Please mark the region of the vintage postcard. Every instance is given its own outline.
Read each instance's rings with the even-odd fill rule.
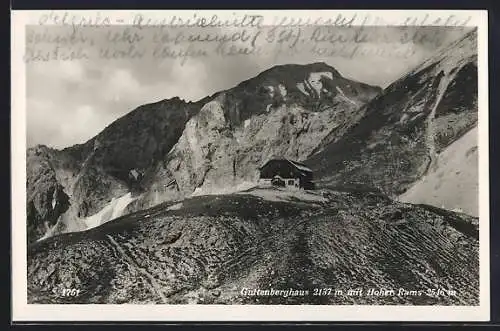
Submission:
[[[484,321],[489,319],[489,220],[487,11],[337,11],[329,10],[299,11],[166,10],[160,11],[13,11],[12,16],[12,251],[13,321]]]

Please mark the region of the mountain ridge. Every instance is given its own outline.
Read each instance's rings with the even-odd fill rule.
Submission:
[[[260,163],[276,155],[303,162],[313,170],[319,188],[357,187],[379,191],[396,198],[418,183],[421,178],[438,167],[438,155],[477,124],[477,31],[472,31],[420,64],[384,89],[344,78],[339,71],[322,61],[304,65],[288,64],[274,66],[230,88],[192,102],[175,97],[140,106],[115,121],[87,142],[59,150],[40,146],[27,150],[28,184],[28,226],[33,240],[57,233],[82,230],[88,227],[89,218],[98,214],[113,215],[148,208],[164,201],[181,199],[191,195],[225,191],[229,188],[246,187],[257,181]],[[128,202],[122,212],[109,207],[114,200]],[[109,213],[104,213],[105,208],[111,208]]]
[[[360,184],[380,190],[393,197],[403,193],[430,170],[436,166],[437,155],[477,125],[477,39],[476,32],[472,31],[456,41],[451,46],[442,48],[442,53],[433,56],[390,85],[380,94],[364,107],[365,116],[347,131],[340,141],[333,141],[322,146],[323,150],[304,162],[317,171],[320,185],[328,187]]]
[[[194,102],[188,102],[176,97],[140,106],[113,122],[94,137],[83,143],[57,150],[38,146],[27,150],[28,166],[37,169],[38,158],[31,157],[38,150],[44,150],[43,154],[52,166],[48,171],[54,173],[49,188],[59,183],[68,197],[69,207],[54,214],[59,214],[55,225],[52,217],[48,223],[55,233],[85,229],[85,224],[78,220],[99,212],[113,199],[132,191],[135,201],[128,206],[128,211],[151,206],[166,199],[175,199],[189,194],[201,186],[220,176],[209,169],[211,154],[215,151],[221,155],[233,155],[233,160],[219,166],[228,173],[242,162],[245,168],[237,173],[233,184],[255,179],[255,164],[262,158],[261,151],[275,152],[295,158],[305,158],[305,154],[318,135],[322,137],[327,130],[338,121],[347,125],[351,121],[357,107],[378,93],[382,89],[343,78],[337,70],[325,63],[313,63],[304,65],[281,65],[270,68],[230,89],[221,91]],[[29,191],[34,191],[35,207],[29,215],[32,220],[43,218],[51,209],[51,204],[46,201],[51,192],[29,185]],[[269,134],[275,135],[274,142],[268,147],[258,147],[254,144],[266,144],[268,132],[258,132],[258,125],[282,128]],[[220,124],[209,131],[200,132],[217,117]],[[241,153],[233,150],[232,145],[240,145],[242,140],[247,142]],[[187,165],[184,155],[199,155]],[[203,146],[189,146],[194,136]],[[279,130],[286,130],[284,136],[277,134]],[[130,172],[141,174],[131,178]],[[214,185],[225,186],[225,181]],[[205,173],[199,178],[197,171]]]
[[[382,91],[344,78],[334,69],[328,71],[324,63],[295,67],[280,66],[272,68],[230,89],[211,95],[205,102],[169,108],[163,102],[146,107],[114,125],[108,132],[80,147],[64,152],[41,148],[28,151],[28,303],[123,304],[245,304],[424,305],[470,306],[479,304],[479,218],[474,216],[473,198],[477,200],[477,38],[473,32],[433,56]],[[261,163],[273,157],[288,158],[313,169],[316,190],[295,190],[254,186]],[[299,289],[306,294],[298,296],[261,296],[244,294],[244,289]],[[406,290],[416,295],[369,295],[367,290],[379,289]],[[341,290],[338,295],[314,295],[314,290],[328,288]],[[62,290],[70,288],[81,289],[77,297],[62,296]],[[347,295],[349,289],[361,289],[363,295]],[[454,208],[465,201],[470,204],[463,209]]]

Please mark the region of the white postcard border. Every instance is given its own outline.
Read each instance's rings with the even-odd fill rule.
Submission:
[[[435,22],[436,18],[454,15],[458,19],[471,16],[466,26],[478,26],[478,97],[479,113],[478,125],[479,139],[479,185],[480,229],[479,233],[480,259],[480,306],[366,306],[270,305],[69,305],[27,304],[26,191],[26,87],[25,65],[22,58],[25,47],[25,24],[39,24],[41,14],[59,13],[63,11],[12,11],[11,31],[12,103],[11,117],[12,213],[12,245],[11,249],[12,263],[12,321],[23,321],[487,321],[490,317],[489,199],[488,70],[488,18],[486,10],[405,10],[338,10],[334,11],[320,10],[309,11],[305,10],[271,10],[263,11],[250,10],[242,12],[250,14],[264,14],[266,24],[272,24],[274,16],[305,17],[333,16],[342,13],[348,15],[355,13],[360,21],[363,16],[370,15],[369,25],[400,25],[408,15],[422,20],[427,16],[426,22]],[[129,24],[135,12],[151,17],[161,18],[165,11],[102,11],[98,11],[113,18],[112,25]],[[223,17],[236,11],[197,11],[207,16],[214,14]],[[190,17],[195,11],[175,11],[175,15]],[[83,15],[83,11],[65,11],[77,15]],[[97,11],[84,11],[86,16]]]

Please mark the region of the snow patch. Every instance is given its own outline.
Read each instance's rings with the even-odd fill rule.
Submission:
[[[136,169],[132,169],[131,171],[130,169],[130,175],[135,179],[133,180],[137,180],[138,176],[139,178],[139,173]]]
[[[131,193],[127,193],[127,194],[117,199],[116,198],[116,203],[114,209],[113,208],[112,218],[110,219],[114,219],[119,217],[123,215],[126,207],[133,201],[136,199],[132,198],[132,194]]]
[[[46,225],[46,229],[45,233],[42,237],[35,241],[38,242],[39,242],[53,236],[54,235],[55,229],[57,225],[57,223],[51,228],[47,228],[47,224],[44,225]]]
[[[347,97],[342,89],[338,86],[336,86],[336,89],[339,93],[343,100],[347,101],[355,105],[357,105],[356,102],[355,102],[351,99]]]
[[[272,99],[274,97],[275,93],[274,86],[266,86],[266,87],[268,90],[269,95]]]
[[[321,78],[327,78],[332,80],[334,75],[330,72],[311,72],[309,76],[308,81],[309,85],[317,92],[318,96],[320,96],[323,85],[321,81]]]
[[[244,121],[244,127],[247,128],[250,124],[251,120],[249,119],[248,119]]]
[[[52,202],[52,209],[55,209],[55,207],[57,203],[57,198],[56,200],[57,194],[57,190],[54,190]]]
[[[450,210],[460,210],[472,216],[477,216],[479,211],[478,206],[478,157],[477,150],[473,148],[477,146],[478,138],[478,130],[477,126],[449,146],[436,157],[435,168],[430,170],[428,174],[418,181],[407,191],[400,196],[399,200],[404,202],[428,204]],[[469,150],[477,151],[473,153],[468,153]]]
[[[308,93],[305,89],[304,83],[297,83],[296,85],[299,90],[304,94],[308,96],[310,96],[309,91]]]
[[[83,221],[87,229],[93,228],[98,226],[111,220],[119,217],[123,215],[125,209],[130,203],[136,199],[132,197],[130,192],[118,198],[113,198],[107,205],[94,215],[84,218]]]
[[[279,84],[278,87],[279,91],[281,95],[281,96],[285,97],[287,95],[287,91],[285,86],[283,84]]]
[[[182,208],[183,204],[182,203],[179,203],[175,204],[167,208],[166,210],[180,210]]]
[[[234,193],[247,190],[257,186],[257,183],[253,182],[246,181],[231,187],[209,187],[211,188],[204,187],[200,187],[196,188],[194,192],[190,195],[193,197],[195,196],[210,195],[214,195],[227,194]]]

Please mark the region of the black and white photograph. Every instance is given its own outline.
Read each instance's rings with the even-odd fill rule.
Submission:
[[[486,17],[479,11],[403,11],[398,14],[385,11],[199,11],[35,11],[19,14],[16,63],[21,67],[13,86],[23,88],[12,98],[19,115],[13,119],[14,148],[13,217],[13,262],[25,306],[70,308],[78,303],[106,312],[107,305],[126,307],[197,306],[231,307],[276,306],[298,310],[316,307],[385,308],[389,314],[397,308],[437,307],[483,309],[488,307],[488,260],[488,123],[485,41]],[[477,318],[488,316],[472,310]]]

